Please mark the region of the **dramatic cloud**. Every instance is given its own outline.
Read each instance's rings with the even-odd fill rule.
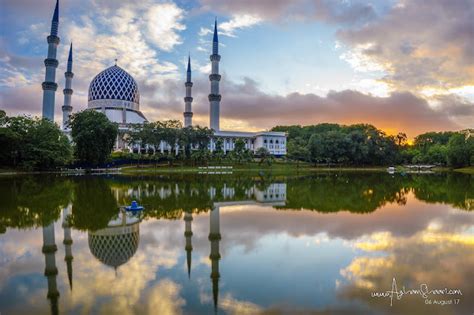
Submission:
[[[83,4],[91,11],[86,14],[73,17],[65,23],[61,19],[60,28],[61,43],[58,49],[59,68],[57,72],[58,90],[56,97],[56,116],[61,116],[62,92],[64,82],[65,62],[69,47],[68,43],[73,41],[74,45],[73,88],[75,92],[72,101],[75,111],[86,109],[88,86],[94,76],[111,65],[118,59],[118,64],[129,72],[138,82],[142,95],[142,103],[152,103],[146,101],[156,97],[160,90],[149,88],[167,79],[178,77],[177,65],[169,61],[162,61],[158,54],[159,50],[170,51],[182,42],[179,33],[186,28],[182,21],[185,12],[174,3],[157,4],[152,1],[146,1],[139,4],[128,2],[115,7],[99,2],[91,1]],[[40,115],[42,93],[40,84],[44,77],[43,55],[31,57],[25,57],[11,53],[2,46],[0,53],[0,64],[5,71],[0,74],[0,86],[1,90],[0,107],[10,114],[23,114]],[[36,25],[30,27],[35,47],[43,47],[42,52],[46,49],[45,38],[49,27],[45,23],[41,28]],[[145,112],[154,110],[145,106],[142,107]],[[14,10],[19,9],[12,4]]]
[[[474,274],[471,267],[474,262],[474,238],[469,232],[472,226],[454,233],[446,232],[442,226],[429,226],[425,229],[410,237],[394,237],[389,233],[374,233],[367,236],[366,240],[356,241],[355,246],[366,251],[367,256],[356,257],[349,266],[341,270],[341,275],[345,277],[349,283],[341,286],[340,297],[358,300],[374,309],[389,313],[444,314],[448,313],[457,314],[468,313],[473,307],[473,301],[465,297],[474,295],[474,288],[471,282],[464,280],[473,278]],[[408,289],[419,289],[420,285],[425,284],[431,290],[448,288],[461,290],[462,295],[430,295],[427,299],[436,300],[450,300],[455,297],[460,299],[459,305],[452,304],[444,306],[430,305],[425,305],[425,299],[419,295],[405,296],[401,299],[394,297],[392,307],[389,298],[373,298],[370,292],[384,292],[390,288],[395,277],[399,291],[404,285]]]
[[[474,8],[470,0],[461,0],[454,2],[436,0],[427,2],[422,0],[406,1],[402,0],[390,7],[377,3],[378,11],[372,5],[359,1],[335,1],[313,0],[279,1],[233,1],[201,0],[203,7],[227,14],[251,14],[265,20],[277,23],[290,21],[322,21],[336,26],[337,35],[343,46],[338,45],[341,54],[340,58],[346,61],[358,72],[372,75],[354,86],[363,91],[376,91],[376,95],[387,95],[391,91],[400,96],[400,91],[407,91],[426,99],[430,106],[420,99],[418,103],[427,110],[426,117],[410,118],[411,102],[392,109],[400,113],[395,115],[396,119],[417,121],[421,118],[428,125],[428,121],[449,120],[455,115],[457,123],[464,127],[472,126],[473,117],[474,82]],[[364,115],[364,108],[359,109],[354,118]],[[448,104],[455,100],[457,105],[450,110]],[[441,100],[443,110],[430,109],[439,105]],[[454,128],[453,124],[441,123],[448,128]],[[385,106],[374,108],[378,113]],[[380,121],[380,117],[375,117],[374,124]],[[348,121],[343,116],[337,121]],[[470,100],[459,99],[458,96],[466,97]],[[442,117],[446,109],[446,120]],[[391,110],[385,116],[392,116]],[[350,108],[357,108],[355,103]],[[320,117],[325,115],[323,110]],[[415,108],[421,109],[418,104]],[[392,95],[389,100],[394,100]]]
[[[324,87],[324,93],[299,93],[295,91],[317,91],[294,86],[287,89],[290,93],[265,90],[273,79],[256,82],[247,78],[235,77],[225,72],[226,67],[235,68],[235,64],[222,63],[221,104],[223,129],[246,130],[268,129],[277,124],[313,124],[322,122],[353,123],[370,123],[391,133],[404,130],[411,137],[426,131],[472,127],[474,119],[474,12],[472,4],[467,0],[399,1],[394,4],[376,2],[336,0],[264,0],[260,1],[202,0],[191,6],[178,5],[173,2],[88,0],[79,2],[61,2],[60,34],[61,42],[58,52],[59,67],[57,72],[56,117],[60,118],[68,42],[74,41],[74,95],[72,101],[74,112],[86,108],[89,83],[96,74],[113,64],[115,60],[137,80],[141,96],[141,109],[149,120],[182,119],[184,88],[180,66],[183,55],[179,50],[181,44],[197,34],[196,50],[206,52],[204,60],[199,54],[193,62],[194,123],[208,125],[209,62],[208,57],[212,29],[209,14],[219,13],[220,34],[235,38],[242,31],[263,23],[270,28],[276,24],[299,23],[302,27],[322,21],[338,39],[333,53],[349,63],[356,73],[350,84]],[[41,111],[41,83],[44,79],[45,38],[48,31],[54,0],[41,0],[33,6],[26,0],[2,2],[6,13],[0,25],[12,29],[0,36],[0,105],[9,115],[24,114],[40,115]],[[254,71],[260,71],[258,61],[246,59],[247,63],[256,62]],[[308,51],[293,59],[307,58]],[[202,15],[205,22],[191,20]],[[289,53],[281,46],[281,54]],[[257,73],[244,73],[250,77]]]
[[[311,124],[323,122],[334,122],[347,124],[356,123],[370,123],[380,127],[391,133],[405,131],[411,136],[431,130],[449,130],[461,128],[457,120],[466,122],[474,116],[474,107],[472,103],[453,95],[447,95],[438,99],[440,105],[433,109],[426,100],[408,92],[395,92],[386,97],[378,97],[351,90],[331,91],[325,96],[310,94],[293,93],[285,96],[268,94],[260,90],[258,84],[250,78],[244,78],[243,83],[235,83],[225,80],[221,81],[221,91],[222,95],[221,110],[223,122],[226,128],[236,128],[244,123],[261,128],[270,128],[278,124]],[[195,95],[194,110],[197,115],[208,115],[208,104],[207,97],[209,84],[205,77],[195,81]],[[168,104],[180,104],[177,99],[176,103],[168,101]]]
[[[468,0],[451,1],[437,0],[431,1],[415,0],[413,1],[401,1],[385,15],[361,27],[340,30],[338,35],[349,47],[351,52],[346,55],[356,69],[363,63],[371,65],[377,65],[377,70],[384,70],[388,74],[383,78],[396,89],[413,90],[422,90],[430,87],[438,89],[438,94],[449,88],[474,85],[474,8],[472,2]]]

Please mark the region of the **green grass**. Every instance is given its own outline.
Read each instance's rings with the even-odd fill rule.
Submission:
[[[454,171],[463,173],[467,174],[471,174],[474,175],[474,166],[470,166],[472,167],[459,168],[454,170]]]
[[[203,170],[198,167],[176,165],[171,167],[167,165],[159,165],[156,167],[152,165],[142,166],[138,167],[134,165],[122,167],[122,173],[127,174],[140,174],[144,173],[151,174],[190,173],[195,173],[209,171],[221,171],[237,173],[259,174],[261,172],[270,172],[273,174],[288,174],[312,172],[325,171],[385,171],[386,167],[315,167],[306,163],[300,163],[298,166],[296,163],[276,162],[269,166],[264,164],[260,165],[254,161],[250,163],[240,164],[221,164],[223,166],[232,166],[232,169]],[[220,164],[213,163],[211,166]]]

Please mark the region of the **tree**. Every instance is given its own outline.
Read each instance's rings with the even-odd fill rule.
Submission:
[[[287,146],[287,155],[289,159],[296,160],[297,162],[297,167],[299,167],[299,162],[302,161],[306,161],[310,160],[310,153],[308,149],[303,143],[303,141],[298,141],[294,140],[296,141],[289,142]]]
[[[260,147],[255,153],[256,156],[260,159],[259,163],[260,165],[264,163],[265,163],[270,166],[271,165],[273,161],[273,157],[268,150],[264,147]]]
[[[407,143],[407,139],[408,139],[406,134],[402,132],[399,132],[396,137],[397,138],[397,142],[398,146],[402,146],[406,144]]]
[[[191,157],[193,160],[195,164],[206,164],[210,157],[210,154],[208,150],[206,149],[198,148],[191,153]]]
[[[194,135],[195,133],[192,143],[193,144],[202,149],[207,150],[210,143],[211,139],[214,134],[214,130],[207,128],[209,127],[205,127],[195,126],[197,127],[193,127]]]
[[[0,155],[0,161],[2,165],[23,168],[31,170],[37,170],[52,169],[58,166],[64,165],[70,162],[72,156],[72,152],[70,144],[67,138],[57,125],[47,119],[31,118],[25,116],[11,117],[7,117],[4,112],[0,114],[0,147],[2,148]]]
[[[234,145],[234,149],[231,153],[232,158],[236,160],[238,162],[236,163],[240,163],[244,160],[246,151],[245,144],[245,142],[241,139],[237,139]]]
[[[450,166],[455,167],[465,167],[470,165],[472,158],[474,154],[474,138],[470,137],[466,139],[465,135],[461,133],[456,133],[451,136],[448,142],[447,149],[447,161]]]
[[[118,128],[117,124],[110,122],[105,114],[92,110],[86,110],[72,115],[70,121],[71,135],[75,144],[75,148],[74,153],[76,158],[80,161],[94,166],[105,162],[110,155],[114,146],[118,132]]]
[[[419,149],[424,153],[426,153],[432,145],[436,144],[447,145],[450,138],[454,133],[455,132],[426,132],[428,133],[421,134],[414,138],[414,146]]]
[[[223,142],[222,138],[217,138],[215,141],[215,148],[213,152],[212,153],[213,158],[219,163],[225,158],[225,155],[223,149]]]
[[[311,157],[314,162],[339,163],[343,163],[348,161],[347,154],[348,141],[345,135],[339,130],[332,130],[328,132],[321,134],[313,134],[309,141],[309,149],[311,153]]]
[[[433,144],[428,150],[425,160],[426,163],[441,165],[446,165],[447,161],[447,154],[448,150],[446,145],[437,144]]]

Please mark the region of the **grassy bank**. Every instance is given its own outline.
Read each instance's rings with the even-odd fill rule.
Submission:
[[[467,174],[471,174],[474,175],[474,166],[469,167],[456,169],[454,171],[463,173]]]
[[[220,164],[217,166],[231,166],[233,169],[200,169],[199,166],[185,166],[178,164],[170,166],[166,164],[150,165],[125,165],[120,167],[122,174],[139,175],[182,174],[193,174],[215,172],[230,172],[234,174],[238,174],[259,175],[264,174],[281,175],[296,175],[315,172],[387,172],[386,166],[378,167],[355,167],[333,166],[335,167],[316,166],[307,163],[279,162],[273,162],[272,166],[258,164],[258,162],[254,162],[242,164]],[[0,175],[20,175],[29,174],[52,173],[60,173],[60,171],[44,171],[40,172],[11,169],[0,169]],[[453,169],[445,167],[431,169],[435,172],[448,172],[453,171],[468,174],[474,174],[474,167],[461,168],[457,169]],[[407,171],[402,167],[397,167],[397,172]]]
[[[261,165],[257,163],[247,163],[245,164],[227,164],[222,166],[232,166],[232,169],[200,169],[197,165],[196,167],[186,166],[176,166],[160,165],[156,166],[149,165],[136,167],[136,165],[122,167],[122,173],[127,174],[159,174],[182,173],[216,172],[226,172],[239,173],[258,174],[261,172],[270,172],[273,174],[295,174],[322,171],[386,171],[386,167],[315,167],[312,165],[304,163],[297,164],[295,163],[274,163],[270,166],[266,165]]]

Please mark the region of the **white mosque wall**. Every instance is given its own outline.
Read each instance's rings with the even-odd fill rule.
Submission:
[[[105,109],[105,111],[99,108],[94,110],[101,112],[105,112],[104,113],[110,121],[120,124],[142,124],[147,121],[146,120],[143,116],[138,113],[138,112],[130,110],[125,110],[118,108],[110,108]]]

